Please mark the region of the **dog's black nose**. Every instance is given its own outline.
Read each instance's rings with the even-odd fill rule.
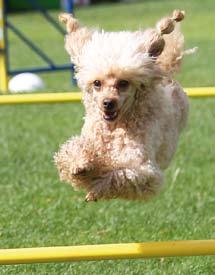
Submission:
[[[104,99],[103,104],[104,109],[107,111],[114,111],[116,107],[116,101],[112,99]]]

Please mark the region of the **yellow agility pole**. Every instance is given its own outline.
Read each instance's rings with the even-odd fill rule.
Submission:
[[[1,95],[0,98],[0,104],[20,104],[39,103],[58,103],[75,102],[79,102],[81,99],[81,93],[79,92],[68,93],[64,92],[66,93],[48,93],[28,94],[23,94],[5,95]]]
[[[4,4],[4,0],[0,0],[0,91],[4,93],[8,90],[8,81],[7,68],[6,55],[6,51],[5,34],[5,23]]]
[[[81,101],[82,95],[81,91],[76,93],[76,92],[69,93],[63,92],[65,93],[45,93],[25,94],[1,95],[0,98],[0,105],[7,104],[20,104],[39,103],[57,103],[76,102]],[[215,96],[215,87],[200,87],[198,88],[185,88],[185,90],[189,97],[211,97]]]
[[[189,97],[214,97],[215,95],[215,87],[196,87],[194,88],[184,88],[185,91]]]
[[[90,245],[75,246],[61,247],[54,247],[32,248],[6,249],[0,249],[0,265],[13,264],[23,264],[38,263],[59,262],[82,261],[112,260],[115,259],[131,259],[144,258],[167,257],[196,256],[204,256],[215,255],[215,240],[187,240],[183,241],[163,242],[136,243],[118,244]]]

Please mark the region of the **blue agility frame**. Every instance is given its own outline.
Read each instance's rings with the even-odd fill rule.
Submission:
[[[7,48],[6,50],[7,70],[9,75],[14,75],[25,72],[39,73],[46,72],[59,71],[66,70],[70,70],[74,73],[74,65],[72,64],[68,64],[58,65],[53,62],[46,54],[46,53],[39,48],[36,44],[25,35],[16,27],[8,20],[7,16],[5,16],[5,34]],[[9,47],[7,31],[9,29],[21,40],[38,56],[47,64],[47,66],[18,69],[14,70],[10,69],[9,56]],[[45,19],[62,35],[66,35],[64,30],[47,11],[47,10],[40,5],[38,4],[37,0],[25,0],[27,1],[39,12],[40,12]],[[73,13],[74,9],[73,0],[64,0],[64,5],[67,12],[72,13]],[[7,1],[5,1],[5,6],[7,3]]]

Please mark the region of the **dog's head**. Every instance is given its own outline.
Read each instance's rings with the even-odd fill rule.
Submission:
[[[151,87],[163,78],[163,73],[157,65],[156,60],[163,50],[165,45],[163,34],[167,34],[173,31],[175,22],[182,20],[184,16],[183,12],[178,11],[174,11],[172,18],[165,18],[158,22],[156,29],[149,29],[145,31],[129,32],[106,32],[97,30],[93,30],[81,27],[78,21],[68,14],[62,14],[59,19],[66,24],[68,33],[65,43],[67,50],[71,57],[71,61],[75,64],[78,83],[84,93],[84,102],[88,113],[90,112],[102,115],[103,119],[108,122],[112,122],[122,117],[124,113],[130,111],[138,93],[142,91],[146,91],[147,87]]]

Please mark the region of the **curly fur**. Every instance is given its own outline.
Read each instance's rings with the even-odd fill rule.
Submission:
[[[162,19],[157,25],[157,29],[149,29],[145,31],[106,32],[98,30],[91,30],[80,26],[76,19],[67,14],[61,15],[61,19],[67,26],[68,34],[65,41],[66,47],[76,67],[78,84],[83,91],[83,101],[86,111],[85,120],[80,137],[73,137],[61,146],[60,150],[54,157],[61,179],[70,183],[77,189],[81,188],[88,192],[85,200],[90,201],[115,198],[132,199],[146,199],[157,193],[163,183],[163,170],[168,167],[176,149],[180,131],[186,126],[188,111],[188,100],[180,85],[172,77],[173,73],[178,70],[183,52],[184,38],[177,27],[173,32],[176,22],[183,20],[184,13],[176,10],[171,18]],[[104,103],[106,99],[113,101],[117,104],[113,114],[104,109]],[[125,87],[119,85],[121,80],[127,83]],[[95,80],[99,81],[102,86],[96,87]],[[112,116],[116,114],[116,118]]]

